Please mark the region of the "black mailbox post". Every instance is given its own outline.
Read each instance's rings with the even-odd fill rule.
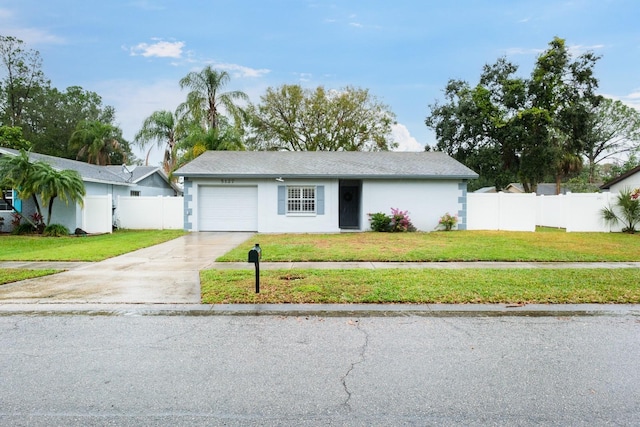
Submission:
[[[254,263],[255,267],[256,287],[256,293],[259,293],[259,265],[261,257],[261,250],[260,245],[256,243],[254,247],[248,253],[248,263]]]

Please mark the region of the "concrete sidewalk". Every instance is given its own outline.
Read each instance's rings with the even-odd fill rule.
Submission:
[[[217,304],[102,304],[90,303],[82,304],[60,303],[37,304],[29,303],[0,303],[0,316],[26,315],[31,316],[72,315],[103,316],[272,316],[299,317],[408,317],[412,316],[427,317],[507,317],[511,316],[546,317],[606,316],[608,317],[629,316],[640,317],[640,304],[537,304],[521,305],[499,304]]]
[[[485,262],[480,262],[264,262],[260,264],[260,270],[297,269],[392,269],[396,268],[413,269],[465,269],[470,268],[479,269],[581,269],[602,268],[607,269],[630,268],[640,268],[640,262]],[[223,270],[234,269],[254,269],[253,264],[245,263],[225,263],[217,262],[208,267]]]

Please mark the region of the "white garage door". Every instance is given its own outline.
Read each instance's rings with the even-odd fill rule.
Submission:
[[[198,230],[203,231],[257,231],[258,222],[257,217],[258,212],[257,203],[257,187],[240,187],[200,186],[198,192]]]

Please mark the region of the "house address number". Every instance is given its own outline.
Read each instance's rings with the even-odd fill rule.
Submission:
[[[221,183],[226,184],[232,184],[234,183],[234,179],[221,179]]]

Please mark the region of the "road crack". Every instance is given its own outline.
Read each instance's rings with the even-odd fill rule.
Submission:
[[[347,371],[341,379],[341,383],[346,394],[346,398],[341,406],[350,410],[350,403],[352,396],[352,392],[349,388],[348,383],[348,379],[352,372],[353,372],[357,365],[362,364],[366,359],[366,353],[368,348],[369,342],[369,335],[366,330],[362,329],[360,320],[350,320],[349,323],[350,325],[354,325],[359,332],[364,336],[364,343],[359,347],[358,358],[357,360],[351,363]]]

